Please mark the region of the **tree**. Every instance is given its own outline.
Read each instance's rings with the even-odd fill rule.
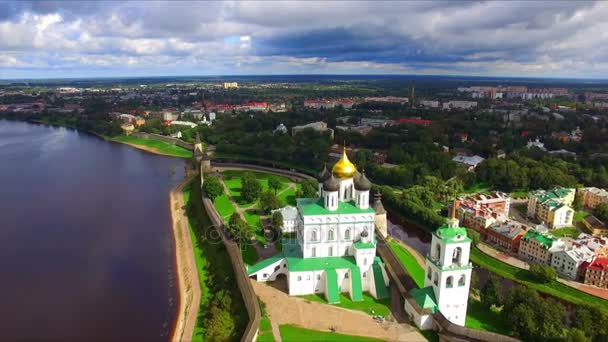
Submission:
[[[502,289],[501,279],[494,275],[491,275],[483,289],[480,294],[481,303],[486,309],[490,309],[493,305],[497,307],[501,306],[503,302],[503,298]]]
[[[283,228],[284,224],[283,216],[281,212],[277,211],[278,212],[274,212],[271,219],[271,224],[274,230],[278,232]]]
[[[576,193],[572,206],[574,210],[578,211],[582,209],[583,209],[584,204],[584,200],[582,191],[580,191],[580,188],[577,188]]]
[[[479,232],[473,229],[467,228],[467,236],[472,239],[473,246],[477,246],[480,242],[481,240],[481,236]]]
[[[566,337],[566,341],[569,342],[589,342],[592,340],[586,336],[585,332],[576,328],[572,328],[567,331]]]
[[[275,194],[276,194],[279,189],[280,189],[282,184],[278,177],[272,176],[268,178],[268,184],[269,188],[273,190]]]
[[[557,278],[557,274],[554,268],[550,266],[547,266],[539,264],[532,264],[529,269],[536,279],[541,282],[546,283]]]
[[[244,203],[249,203],[253,202],[259,198],[262,192],[263,188],[260,182],[250,173],[247,173],[242,177],[241,182],[242,186],[241,191],[241,196]]]
[[[262,210],[268,214],[269,214],[272,210],[280,208],[284,205],[283,204],[280,199],[278,199],[276,195],[273,193],[269,191],[266,192],[261,195],[260,200],[260,206]]]
[[[204,178],[203,189],[209,198],[212,200],[219,196],[223,193],[224,189],[220,182],[218,178],[213,176],[208,176]]]
[[[240,243],[251,240],[253,234],[250,229],[247,223],[243,220],[241,218],[238,213],[233,213],[229,220],[228,229],[234,241],[240,244]]]
[[[600,220],[604,222],[608,222],[608,204],[604,203],[599,203],[601,204],[597,205],[594,211],[594,215]]]
[[[318,191],[318,183],[316,180],[312,179],[306,179],[301,183],[302,193],[303,197],[308,198],[312,198],[316,196]]]

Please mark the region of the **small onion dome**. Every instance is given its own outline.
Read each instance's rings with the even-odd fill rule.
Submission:
[[[365,175],[365,173],[361,173],[360,177],[355,177],[354,180],[354,186],[356,190],[367,191],[371,190],[372,184],[369,180]]]
[[[368,237],[368,233],[367,230],[363,230],[365,231],[362,231],[360,235],[362,236],[360,237],[366,238],[364,237]]]
[[[317,178],[319,182],[323,182],[330,178],[331,177],[331,173],[328,171],[327,166],[325,163],[323,170],[321,171],[317,174]]]
[[[323,188],[324,190],[329,192],[338,191],[340,187],[340,183],[338,179],[337,179],[333,176],[331,176],[331,177],[324,181],[323,184]]]

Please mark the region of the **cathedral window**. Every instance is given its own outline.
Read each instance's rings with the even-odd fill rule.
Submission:
[[[330,246],[328,250],[328,256],[333,256],[333,247]]]
[[[437,273],[435,271],[434,276],[434,285],[438,286],[438,281],[439,281]]]
[[[333,230],[329,230],[328,233],[328,239],[329,241],[333,241],[334,239],[334,230],[332,229]]]
[[[367,260],[365,257],[363,260],[363,265],[367,265]]]
[[[452,288],[453,286],[453,276],[449,276],[448,278],[447,276],[446,283],[446,288]]]
[[[458,281],[458,286],[460,287],[465,286],[466,279],[465,275],[461,275],[461,276]]]
[[[316,257],[316,247],[313,247],[311,251],[311,255],[312,257]]]
[[[432,271],[430,267],[428,267],[427,273],[427,277],[430,281],[432,277]]]
[[[367,272],[363,272],[362,277],[365,278],[366,278]]]
[[[345,232],[344,238],[347,240],[351,239],[350,238],[350,229],[346,229]]]
[[[318,231],[315,230],[311,231],[311,241],[317,241],[317,232]]]
[[[300,277],[299,275],[297,278],[297,281],[301,281],[302,279],[301,275]]]

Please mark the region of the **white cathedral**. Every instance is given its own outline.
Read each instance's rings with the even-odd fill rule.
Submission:
[[[283,252],[248,267],[247,272],[249,276],[260,281],[272,281],[282,274],[286,277],[289,295],[323,294],[329,303],[339,303],[341,293],[348,295],[354,301],[363,301],[363,292],[369,292],[374,298],[385,298],[389,295],[387,288],[389,280],[384,264],[376,254],[375,224],[379,221],[385,230],[386,214],[378,197],[373,207],[370,207],[370,190],[372,185],[363,172],[359,173],[343,151],[341,159],[333,166],[331,174],[325,167],[319,175],[319,197],[297,199],[297,216],[295,222],[295,239],[283,239]]]
[[[378,196],[370,207],[370,191],[372,184],[363,173],[358,172],[344,151],[341,158],[333,167],[330,174],[326,167],[319,175],[319,198],[298,198],[295,225],[296,239],[289,240],[283,239],[283,252],[246,268],[248,275],[258,281],[273,281],[282,275],[287,278],[288,294],[293,295],[323,294],[329,303],[339,303],[341,293],[345,293],[354,301],[362,301],[362,292],[368,292],[375,298],[387,298],[389,280],[384,264],[376,254],[375,227],[386,236],[386,213]],[[433,314],[440,312],[450,321],[461,326],[465,325],[472,266],[469,260],[471,238],[467,237],[466,229],[459,227],[458,220],[453,217],[448,222],[433,233],[430,253],[426,258],[424,288],[413,288],[405,302],[405,310],[416,325],[423,330],[432,329]]]

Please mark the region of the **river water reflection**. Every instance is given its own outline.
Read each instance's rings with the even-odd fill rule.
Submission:
[[[0,291],[3,295],[0,307],[0,338],[4,340],[31,339],[76,340],[166,340],[172,327],[178,299],[175,285],[173,241],[168,203],[168,191],[183,178],[184,161],[150,154],[123,145],[107,142],[97,137],[69,129],[0,120]]]

